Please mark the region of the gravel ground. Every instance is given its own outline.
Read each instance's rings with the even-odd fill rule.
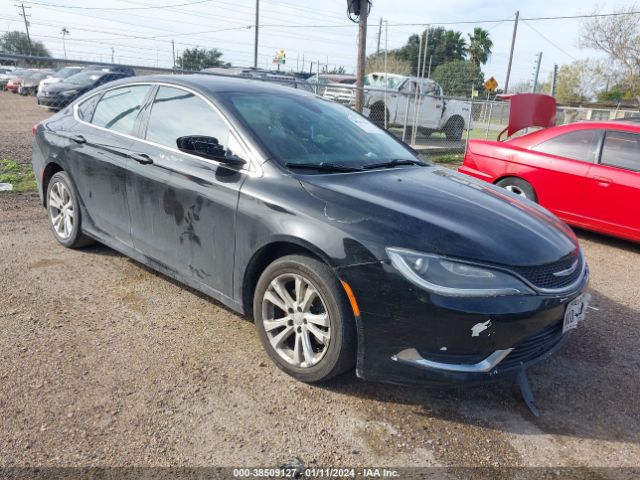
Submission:
[[[33,138],[31,130],[33,125],[49,116],[52,112],[46,109],[38,107],[35,98],[22,96],[5,91],[0,91],[0,159],[10,159],[22,163],[29,163],[31,159],[31,143]]]
[[[294,381],[275,368],[263,352],[252,323],[205,297],[102,246],[73,251],[59,246],[48,231],[46,215],[35,194],[0,194],[0,428],[0,466],[276,466],[297,457],[308,466],[551,466],[586,467],[580,478],[615,478],[616,470],[597,467],[640,466],[640,383],[637,378],[640,367],[640,246],[580,231],[580,237],[592,271],[591,290],[594,308],[562,351],[529,372],[542,416],[531,417],[510,381],[481,387],[413,388],[364,383],[349,373],[323,386],[310,386]],[[0,152],[19,152],[18,160],[27,159],[31,133],[8,135],[4,115],[0,122]],[[43,112],[15,113],[26,129]],[[0,111],[4,112],[8,93],[0,93]],[[34,100],[10,95],[10,101]]]

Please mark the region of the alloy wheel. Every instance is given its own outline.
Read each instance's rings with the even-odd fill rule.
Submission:
[[[318,290],[308,279],[299,274],[287,273],[278,276],[271,281],[263,296],[262,303],[262,322],[269,342],[276,353],[287,363],[298,368],[309,368],[321,361],[327,352],[331,336],[330,320],[326,304]]]
[[[48,207],[51,223],[57,236],[63,240],[69,239],[72,234],[75,223],[75,213],[73,203],[69,189],[63,182],[57,181],[51,187],[48,200]]]
[[[527,196],[523,189],[515,185],[506,185],[504,188],[509,191],[517,195],[527,198]]]

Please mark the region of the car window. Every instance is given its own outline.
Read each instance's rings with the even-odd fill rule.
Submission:
[[[595,163],[598,149],[598,144],[601,133],[599,130],[580,130],[560,135],[537,145],[532,148],[532,150],[557,156],[591,163]]]
[[[176,88],[161,86],[158,91],[152,105],[146,132],[146,139],[168,147],[177,148],[177,139],[184,136],[203,136],[214,137],[222,147],[227,148],[229,140],[230,130],[221,116],[206,102],[201,98],[190,92]]]
[[[106,92],[99,101],[95,109],[91,123],[95,125],[126,134],[132,134],[136,118],[141,108],[141,106],[149,90],[150,86],[146,85],[133,85],[114,89]]]
[[[601,157],[601,163],[607,165],[631,170],[640,171],[640,135],[628,132],[612,131],[608,131],[606,134]]]
[[[82,120],[90,122],[95,108],[97,103],[100,99],[102,95],[94,95],[88,99],[79,104],[77,109],[78,117]]]

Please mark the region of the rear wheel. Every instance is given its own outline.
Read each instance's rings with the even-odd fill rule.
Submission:
[[[304,382],[312,383],[325,381],[353,367],[355,363],[356,341],[354,316],[339,281],[327,265],[315,259],[301,255],[292,255],[278,259],[268,266],[259,279],[255,292],[253,307],[255,323],[263,346],[276,365],[291,376]]]
[[[506,177],[495,184],[515,194],[526,198],[532,201],[537,202],[537,196],[534,189],[530,183],[525,180],[519,178],[513,177]]]
[[[50,179],[47,190],[47,208],[50,226],[56,240],[67,248],[79,248],[94,243],[92,239],[83,234],[81,230],[81,220],[79,204],[71,183],[70,179],[66,172],[61,171],[54,174]]]
[[[370,108],[369,118],[375,123],[379,126],[383,128],[385,127],[385,112],[386,114],[386,120],[388,125],[389,119],[388,111],[383,103],[376,103]]]

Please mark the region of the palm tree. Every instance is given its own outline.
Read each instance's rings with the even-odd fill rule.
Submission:
[[[65,60],[67,58],[66,45],[66,36],[70,33],[66,27],[63,27],[60,32],[60,33],[62,36],[63,44],[63,48]]]
[[[468,46],[469,57],[472,62],[478,66],[486,63],[492,52],[493,43],[489,36],[489,32],[480,27],[475,27],[473,33],[473,35],[469,34],[469,48]]]

